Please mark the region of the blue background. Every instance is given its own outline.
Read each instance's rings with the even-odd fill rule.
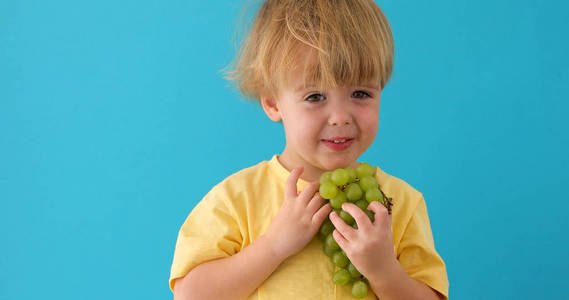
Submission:
[[[242,1],[0,1],[0,299],[171,299],[168,279],[177,233],[188,212],[212,186],[230,174],[281,152],[285,144],[281,125],[270,121],[258,106],[244,99],[222,77],[221,71],[235,55],[234,27],[239,20]],[[561,299],[569,296],[568,211],[569,125],[569,4],[564,1],[399,1],[387,0],[379,2],[391,24],[397,48],[393,76],[382,95],[380,127],[375,143],[361,158],[410,183],[425,195],[437,249],[447,264],[452,299]]]

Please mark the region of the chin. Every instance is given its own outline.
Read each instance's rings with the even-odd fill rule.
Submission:
[[[328,170],[332,170],[340,168],[346,168],[350,166],[355,160],[350,157],[335,157],[337,158],[329,159],[323,163],[324,167]]]

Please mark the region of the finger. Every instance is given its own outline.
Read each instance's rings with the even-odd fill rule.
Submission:
[[[324,198],[317,192],[316,192],[307,205],[307,207],[306,208],[308,212],[312,213],[316,212],[320,207],[321,209],[323,202],[324,204]]]
[[[390,220],[387,208],[378,201],[372,201],[368,206],[368,210],[372,211],[375,215],[375,219],[373,223],[374,225],[382,223],[387,221],[389,222]]]
[[[367,227],[370,227],[372,224],[368,217],[363,210],[362,210],[357,206],[355,204],[346,202],[342,204],[342,209],[349,213],[355,220],[358,227],[360,229]]]
[[[299,196],[299,200],[301,201],[304,206],[307,206],[308,204],[315,195],[319,189],[319,182],[312,182],[303,189]]]
[[[334,211],[332,211],[329,216],[334,226],[346,239],[351,240],[355,237],[356,233],[356,229],[346,224],[342,218]]]
[[[286,181],[285,188],[285,199],[289,199],[294,198],[298,195],[297,188],[297,183],[299,178],[303,171],[303,167],[301,166],[292,170]]]
[[[340,232],[337,228],[332,233],[334,238],[342,250],[347,253],[348,252],[347,250],[349,246],[348,238],[347,240]]]
[[[327,203],[327,204],[323,206],[313,215],[312,220],[313,224],[316,225],[317,225],[317,229],[319,228],[327,217],[331,210],[332,209],[329,203]]]

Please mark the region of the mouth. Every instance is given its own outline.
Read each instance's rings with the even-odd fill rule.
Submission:
[[[324,144],[326,146],[330,149],[334,151],[342,151],[347,149],[350,147],[354,140],[354,138],[346,137],[331,137],[333,138],[323,139],[321,140]]]
[[[333,138],[326,139],[322,139],[321,141],[334,143],[337,144],[344,143],[353,140],[353,138],[347,137],[331,137]]]

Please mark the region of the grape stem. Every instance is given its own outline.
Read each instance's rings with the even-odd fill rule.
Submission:
[[[384,196],[385,201],[380,201],[388,210],[388,214],[390,215],[392,214],[393,200],[393,199],[389,197],[389,198],[382,192],[380,187],[381,194],[382,193]],[[343,191],[345,191],[346,187],[349,185],[348,183],[341,186],[340,190]],[[356,178],[355,183],[359,182],[361,180],[358,178]]]
[[[392,210],[393,202],[392,198],[389,198],[386,196],[384,197],[385,201],[381,201],[384,203],[382,203],[388,210],[388,214],[390,215],[392,214]]]

